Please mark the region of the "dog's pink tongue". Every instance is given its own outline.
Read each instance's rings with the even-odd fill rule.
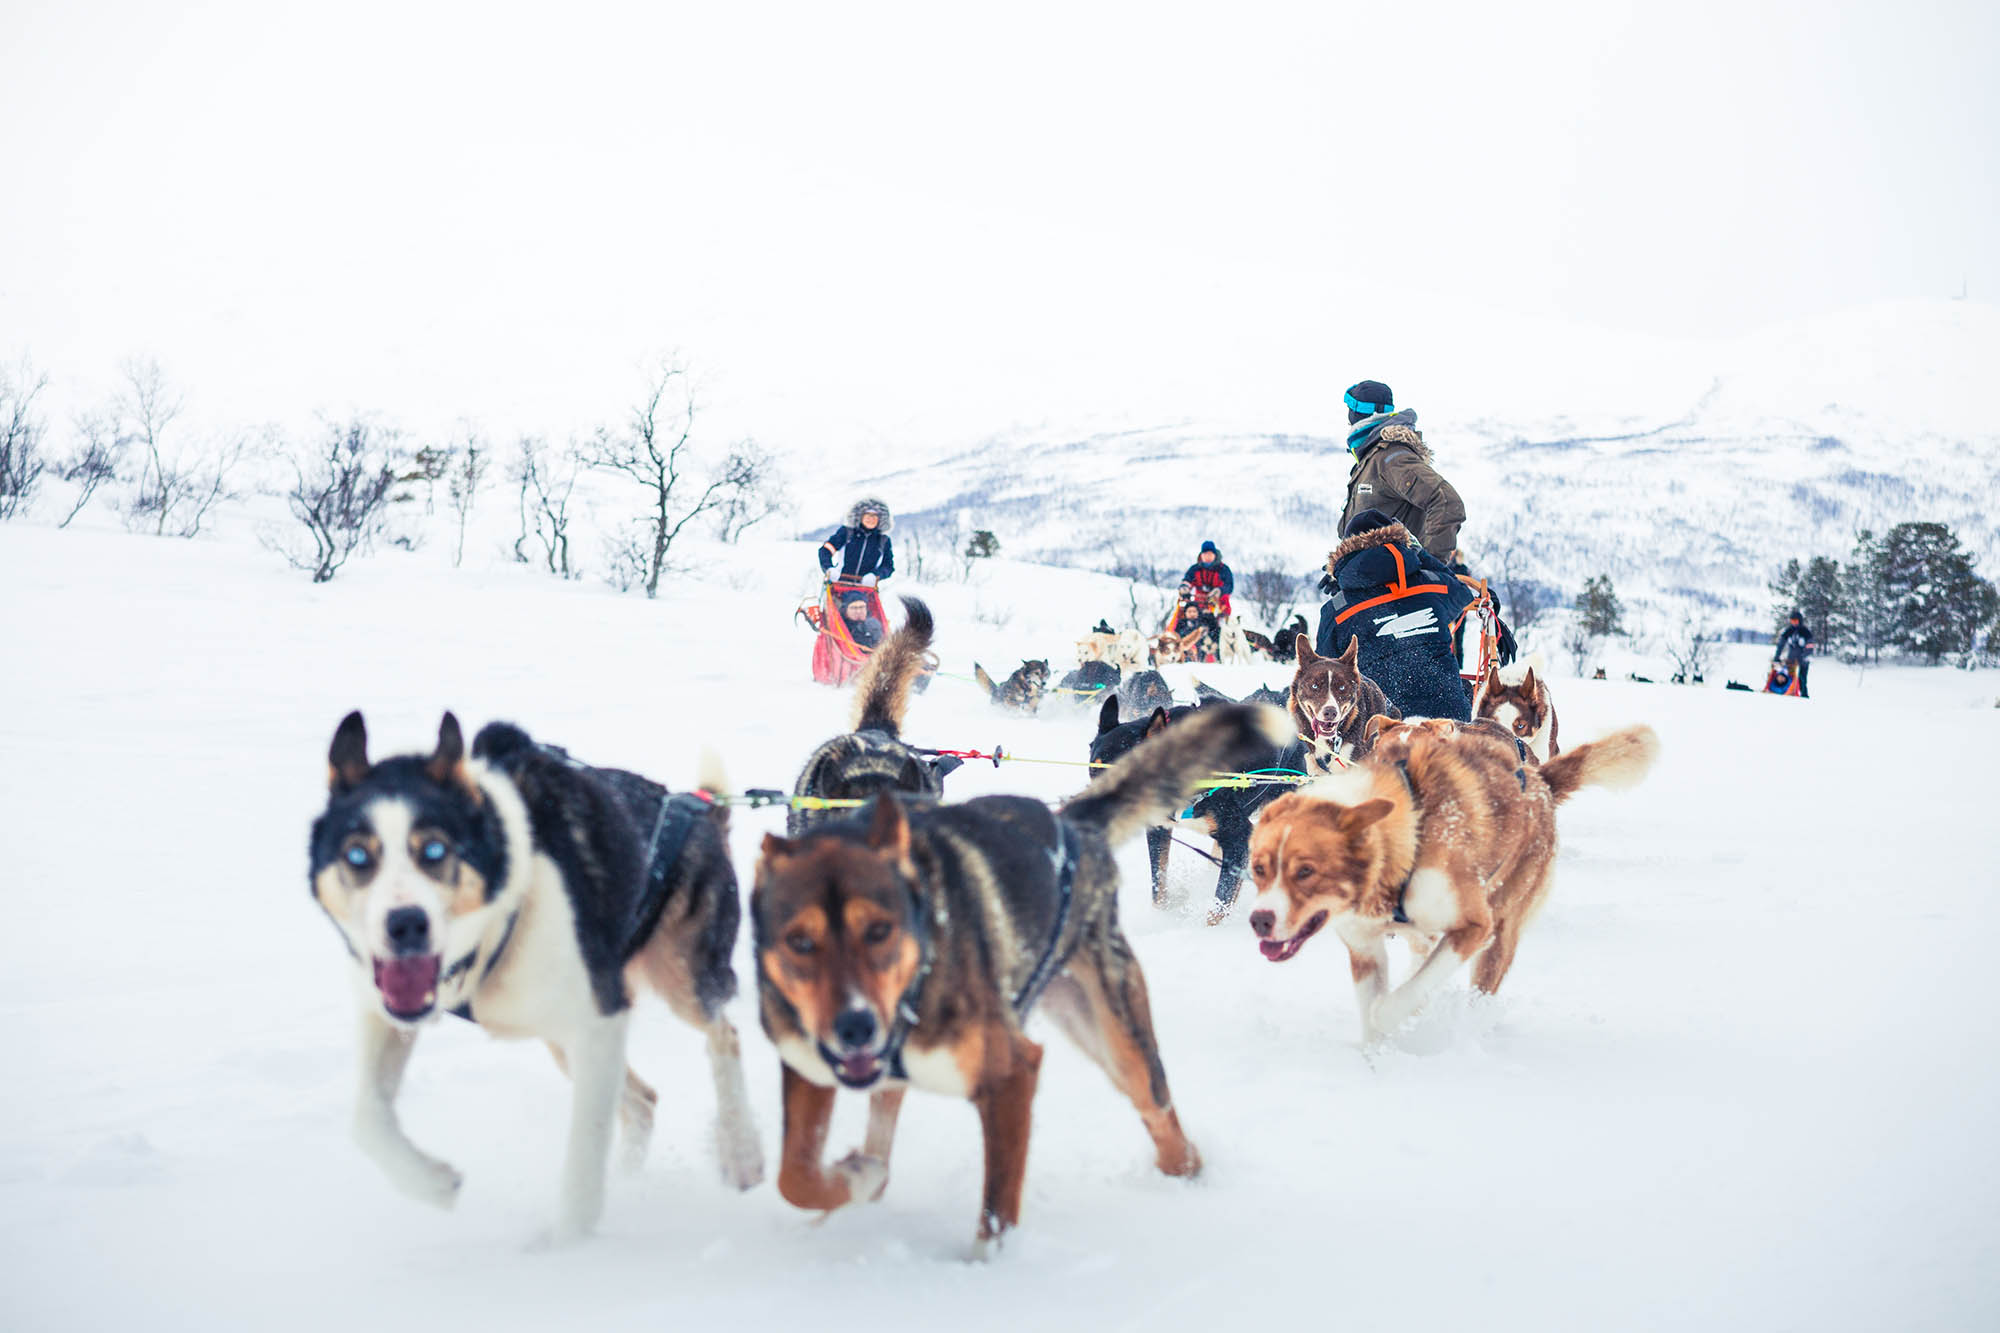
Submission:
[[[389,1009],[396,1014],[416,1014],[425,1011],[435,1002],[440,960],[435,954],[385,960],[377,959],[374,964],[375,983]]]
[[[1316,734],[1323,736],[1329,736],[1334,734],[1337,728],[1337,723],[1332,720],[1322,718],[1315,721],[1314,726]]]
[[[1275,961],[1284,958],[1290,941],[1262,940],[1259,946],[1261,951],[1266,958]]]

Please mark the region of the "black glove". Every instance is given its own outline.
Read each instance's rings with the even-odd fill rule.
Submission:
[[[1518,655],[1517,643],[1510,629],[1496,618],[1498,626],[1497,644],[1498,664],[1503,667],[1511,664]]]
[[[1335,584],[1331,573],[1322,573],[1319,578],[1317,586],[1322,593],[1331,596],[1335,589]]]

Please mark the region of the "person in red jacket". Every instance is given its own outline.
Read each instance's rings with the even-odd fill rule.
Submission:
[[[1203,541],[1196,563],[1190,566],[1182,581],[1193,590],[1199,602],[1215,606],[1214,614],[1222,619],[1232,614],[1230,596],[1233,592],[1234,580],[1232,572],[1222,559],[1214,541]]]

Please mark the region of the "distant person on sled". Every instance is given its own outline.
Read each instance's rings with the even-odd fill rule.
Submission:
[[[1339,656],[1358,638],[1357,666],[1406,717],[1438,717],[1470,722],[1470,701],[1452,645],[1452,628],[1476,600],[1477,593],[1420,545],[1404,525],[1373,509],[1359,513],[1347,528],[1344,540],[1330,553],[1321,587],[1333,594],[1321,610],[1315,650],[1324,656]]]
[[[1194,564],[1188,568],[1179,587],[1177,604],[1169,625],[1170,632],[1184,638],[1199,631],[1200,635],[1195,650],[1196,660],[1215,661],[1221,638],[1221,621],[1230,615],[1234,580],[1233,573],[1221,558],[1214,541],[1204,541]]]
[[[818,550],[818,561],[826,578],[833,581],[874,586],[894,573],[893,547],[889,534],[894,526],[889,506],[870,496],[857,501],[851,509],[846,523],[837,529]],[[835,572],[834,561],[837,555],[840,559],[839,569]]]
[[[1378,510],[1388,521],[1401,524],[1424,549],[1441,562],[1453,560],[1466,511],[1457,491],[1434,469],[1432,453],[1415,427],[1417,416],[1413,410],[1397,411],[1389,385],[1366,379],[1349,388],[1345,395],[1348,423],[1347,446],[1354,459],[1347,486],[1347,497],[1339,531],[1345,536],[1360,512]]]
[[[1808,697],[1807,684],[1810,655],[1816,646],[1799,610],[1795,609],[1790,612],[1786,625],[1780,632],[1774,644],[1774,665],[1782,662],[1796,683],[1795,693],[1800,697]]]

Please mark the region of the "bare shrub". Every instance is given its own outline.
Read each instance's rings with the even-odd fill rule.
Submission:
[[[479,493],[483,488],[491,468],[492,452],[477,434],[469,434],[463,447],[455,449],[446,476],[448,498],[455,520],[454,568],[461,565],[467,525]]]
[[[1685,606],[1674,619],[1671,630],[1664,636],[1666,652],[1675,664],[1678,675],[1689,684],[1705,674],[1713,660],[1714,650],[1720,638],[1706,609]]]
[[[578,578],[581,570],[571,560],[569,533],[571,519],[570,504],[583,462],[573,445],[558,452],[537,437],[521,437],[512,475],[517,486],[522,527],[514,545],[515,558],[524,563],[530,562],[524,547],[531,536],[541,548],[547,571],[564,579]]]
[[[76,446],[60,465],[59,474],[63,480],[79,487],[71,507],[57,527],[66,527],[84,508],[97,490],[106,484],[120,480],[124,455],[129,441],[119,433],[116,420],[100,413],[86,413],[78,417],[74,423],[79,439]]]
[[[228,480],[244,452],[241,439],[204,447],[172,445],[167,437],[183,409],[183,401],[156,361],[132,361],[123,366],[124,385],[111,406],[120,435],[141,447],[142,464],[137,486],[125,505],[125,521],[131,530],[191,538],[198,535],[209,512],[220,501],[236,498]]]
[[[34,401],[47,386],[47,378],[24,360],[16,369],[0,368],[0,520],[12,518],[30,505],[48,465],[41,448],[46,425],[35,410]]]
[[[750,440],[738,444],[732,456],[741,462],[737,483],[721,495],[716,506],[716,534],[725,543],[735,544],[749,527],[789,511],[791,500],[775,459],[765,450]]]
[[[647,573],[643,584],[648,598],[655,597],[674,542],[690,522],[717,509],[730,496],[756,490],[763,465],[742,446],[731,452],[713,472],[702,472],[691,444],[698,407],[686,368],[669,364],[656,372],[619,433],[600,428],[580,452],[587,466],[621,476],[641,488],[645,496]]]
[[[264,544],[281,553],[294,568],[310,571],[314,583],[329,582],[352,554],[368,546],[384,529],[397,480],[392,436],[359,419],[342,424],[329,423],[317,445],[294,452],[289,459],[294,475],[293,485],[282,493],[290,514],[304,529],[310,545],[267,534]]]

